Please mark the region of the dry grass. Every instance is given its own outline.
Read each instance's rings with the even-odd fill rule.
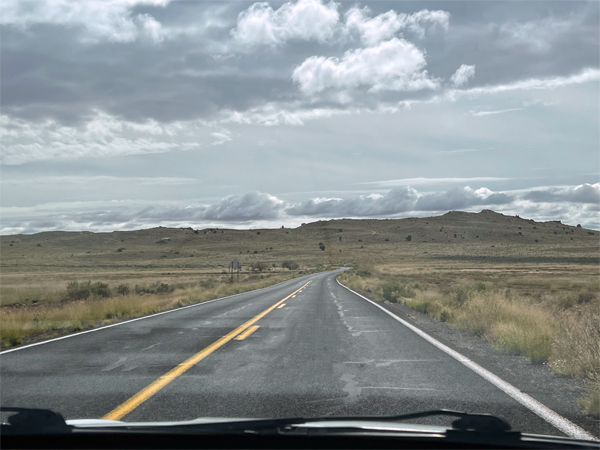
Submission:
[[[565,375],[582,375],[594,382],[600,383],[600,325],[598,303],[586,305],[583,307],[571,309],[560,314],[559,328],[551,349],[550,366],[555,372]]]
[[[600,380],[600,309],[598,277],[593,277],[584,270],[581,279],[556,280],[551,273],[526,274],[526,279],[519,278],[516,274],[495,279],[490,284],[490,271],[480,273],[466,279],[463,270],[457,267],[444,273],[388,267],[382,270],[370,268],[366,270],[355,269],[339,276],[340,280],[349,287],[364,293],[374,300],[400,302],[422,313],[427,314],[456,328],[468,330],[486,339],[498,350],[512,354],[525,355],[535,364],[547,363],[552,370],[561,375],[581,377],[588,380],[590,388],[588,396],[580,400],[580,404],[588,413],[598,416],[598,396]],[[535,290],[530,292],[533,285]]]
[[[25,338],[37,335],[62,334],[96,326],[145,315],[225,296],[265,287],[295,277],[296,273],[283,273],[259,276],[255,275],[244,276],[239,282],[229,282],[229,277],[207,278],[191,286],[179,288],[167,293],[119,296],[67,302],[56,302],[22,307],[4,308],[0,309],[0,339],[3,347],[21,344]]]

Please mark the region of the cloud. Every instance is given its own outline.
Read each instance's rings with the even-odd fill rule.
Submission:
[[[211,133],[211,137],[215,138],[215,141],[210,144],[212,145],[220,145],[226,142],[228,142],[232,140],[231,133],[229,130],[223,129],[222,130],[215,132]]]
[[[450,78],[450,82],[456,87],[461,86],[467,83],[471,79],[475,76],[475,65],[470,65],[462,64]]]
[[[139,185],[151,185],[172,186],[191,185],[198,184],[200,180],[195,178],[177,177],[128,177],[106,176],[83,176],[70,175],[66,176],[54,176],[38,177],[19,179],[8,179],[4,178],[0,180],[1,185],[33,186],[80,185],[88,185],[94,183],[112,184],[119,183],[129,183]]]
[[[276,11],[266,2],[255,3],[239,14],[236,26],[230,33],[236,42],[249,46],[265,45],[270,46],[280,46],[291,40],[306,41],[317,41],[321,43],[336,41],[357,34],[365,45],[372,46],[396,36],[402,30],[410,31],[422,37],[426,30],[439,27],[447,31],[450,15],[447,11],[432,11],[424,9],[411,14],[401,13],[391,10],[373,17],[369,7],[352,6],[345,14],[345,22],[340,21],[339,4],[335,2],[324,3],[320,0],[300,0],[295,3],[285,3]]]
[[[440,27],[447,31],[450,16],[449,12],[438,10],[439,11],[422,10],[411,14],[401,13],[391,10],[371,18],[371,10],[367,7],[354,6],[348,10],[345,16],[346,22],[345,33],[350,34],[355,31],[358,32],[363,43],[368,46],[372,46],[396,36],[399,31],[404,30],[410,30],[422,37],[424,33],[426,24],[432,27]]]
[[[596,205],[600,204],[600,183],[590,184],[586,183],[578,186],[558,188],[558,187],[541,190],[534,190],[526,194],[521,198],[535,202],[562,202],[585,203]]]
[[[484,187],[474,190],[469,187],[451,189],[445,192],[439,192],[427,194],[421,194],[409,185],[392,189],[384,195],[373,194],[344,199],[311,199],[287,208],[286,213],[290,215],[325,217],[369,217],[392,216],[405,212],[432,211],[444,211],[466,209],[484,205],[489,206],[510,204],[515,198],[512,194],[494,192]]]
[[[2,223],[1,234],[18,233],[29,233],[51,230],[77,230],[106,231],[120,229],[138,229],[156,226],[187,227],[221,226],[246,228],[258,225],[265,227],[297,225],[299,221],[349,217],[392,217],[425,216],[454,210],[475,211],[490,209],[510,215],[517,215],[538,220],[559,220],[598,229],[600,225],[598,214],[600,183],[568,187],[556,187],[526,191],[496,192],[484,187],[477,189],[466,187],[427,193],[421,193],[409,186],[394,188],[383,194],[362,195],[344,198],[311,198],[294,203],[287,202],[271,194],[256,191],[228,196],[218,200],[194,204],[166,201],[139,201],[133,200],[113,201],[73,202],[38,204],[28,207],[1,207]]]
[[[467,186],[463,188],[455,188],[443,193],[437,193],[424,195],[418,199],[414,207],[415,210],[422,211],[431,211],[452,210],[470,208],[480,205],[504,205],[512,202],[514,197],[505,193],[495,193],[485,187],[475,190]]]
[[[444,98],[451,100],[455,100],[460,97],[474,97],[486,94],[496,94],[524,90],[549,90],[575,84],[581,84],[600,80],[600,69],[592,68],[585,68],[578,73],[568,76],[564,76],[541,78],[532,78],[511,83],[486,86],[476,87],[462,90],[458,89],[453,89],[449,90],[444,93]]]
[[[132,9],[138,5],[159,6],[165,7],[171,0],[88,0],[84,1],[56,0],[39,1],[35,0],[4,0],[2,7],[2,15],[0,20],[3,25],[16,26],[24,29],[37,24],[50,24],[68,27],[80,28],[83,32],[82,41],[90,43],[96,43],[103,40],[115,42],[131,42],[144,35],[149,37],[156,42],[160,42],[164,38],[161,24],[148,14],[132,15]]]
[[[512,109],[507,109],[491,111],[469,111],[470,115],[478,117],[483,116],[500,114],[510,112],[519,111],[523,109],[521,108],[510,108]]]
[[[266,193],[256,192],[246,193],[247,194],[229,196],[211,205],[202,212],[201,218],[205,220],[238,221],[273,219],[277,218],[284,204],[285,203],[276,197]]]
[[[559,19],[551,17],[536,20],[524,21],[511,20],[501,25],[498,30],[502,38],[500,41],[505,46],[524,45],[535,51],[540,52],[548,51],[554,42],[561,39],[564,35],[581,25],[584,19],[583,15],[575,14],[568,20]]]
[[[162,153],[177,150],[187,150],[208,145],[219,145],[231,140],[231,133],[222,127],[214,131],[216,127],[201,121],[174,122],[169,124],[162,124],[150,119],[142,123],[132,122],[98,111],[78,126],[64,126],[54,120],[49,120],[39,123],[18,119],[5,115],[0,117],[0,130],[2,135],[0,165],[19,165],[35,161],[50,160],[73,160],[73,159],[156,153]]]
[[[425,69],[426,63],[424,54],[413,44],[403,39],[394,38],[389,41],[382,42],[378,46],[346,51],[342,58],[318,56],[311,56],[293,71],[292,78],[299,85],[302,92],[308,95],[312,95],[330,88],[341,90],[362,87],[368,88],[369,92],[390,91],[412,91],[424,89],[436,89],[439,85],[439,81],[430,77]]]
[[[338,115],[358,114],[358,108],[315,108],[303,107],[295,103],[289,104],[268,103],[259,107],[251,108],[243,112],[227,110],[224,111],[221,119],[222,123],[253,124],[268,126],[285,125],[302,126],[308,120],[328,118]]]
[[[286,214],[297,216],[344,217],[353,216],[371,216],[392,215],[411,210],[417,200],[418,196],[417,191],[408,186],[393,189],[383,196],[377,195],[362,196],[351,199],[312,199],[290,207],[286,209]]]
[[[289,40],[315,40],[323,43],[332,38],[339,20],[338,3],[332,2],[325,4],[318,0],[300,0],[295,3],[285,3],[279,9],[275,10],[266,2],[255,3],[239,14],[236,28],[231,30],[231,34],[236,42],[249,46],[263,45],[274,46],[281,45]]]
[[[444,183],[460,183],[491,182],[512,180],[512,178],[496,177],[464,177],[462,178],[458,177],[432,178],[421,177],[417,178],[410,178],[390,180],[384,180],[372,182],[362,182],[361,185],[366,185],[376,187],[412,186],[419,185],[438,185]]]

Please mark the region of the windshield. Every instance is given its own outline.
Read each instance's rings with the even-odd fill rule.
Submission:
[[[1,406],[51,409],[69,419],[108,419],[134,422],[190,420],[202,417],[249,418],[380,416],[444,409],[497,415],[522,432],[588,438],[599,437],[600,391],[600,218],[599,3],[575,1],[418,2],[295,0],[290,2],[138,0],[3,0],[1,7],[1,387]],[[452,417],[420,417],[412,422],[450,426]]]

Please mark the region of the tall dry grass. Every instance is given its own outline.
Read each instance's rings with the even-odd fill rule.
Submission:
[[[370,298],[380,301],[384,300],[400,302],[416,310],[448,323],[451,327],[468,330],[486,339],[494,348],[507,353],[526,356],[535,364],[547,363],[552,370],[558,374],[583,378],[589,383],[589,394],[580,401],[580,405],[592,415],[600,416],[600,303],[597,293],[589,290],[593,285],[585,284],[585,289],[581,290],[582,284],[569,283],[576,290],[554,292],[554,283],[547,292],[536,297],[525,296],[505,288],[500,288],[458,277],[445,293],[431,284],[412,281],[406,277],[394,277],[375,271],[362,272],[354,270],[340,275],[340,281],[349,287],[369,295],[366,288],[371,291]],[[405,295],[389,296],[390,284],[395,286],[395,293]]]
[[[3,347],[22,344],[24,338],[36,335],[57,335],[118,321],[137,317],[225,296],[262,288],[294,277],[301,274],[288,273],[262,277],[254,276],[248,277],[239,282],[231,283],[228,279],[220,278],[216,281],[196,283],[192,286],[176,289],[171,292],[157,294],[129,295],[104,298],[93,298],[79,301],[51,303],[19,308],[0,308],[0,340]]]

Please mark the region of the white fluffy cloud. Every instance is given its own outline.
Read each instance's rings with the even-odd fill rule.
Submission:
[[[439,81],[430,77],[425,69],[426,63],[424,54],[413,44],[403,39],[394,38],[381,43],[377,46],[347,51],[342,58],[315,56],[308,58],[293,71],[292,79],[299,84],[301,90],[308,95],[315,94],[330,88],[342,90],[366,87],[370,92],[387,91],[412,91],[424,89],[436,89],[439,85]]]
[[[451,77],[450,81],[453,85],[458,87],[463,85],[473,78],[475,74],[475,65],[470,65],[462,64]]]
[[[238,18],[236,29],[231,30],[231,34],[236,41],[245,45],[266,45],[275,46],[280,45],[289,40],[316,40],[320,42],[324,42],[332,37],[339,20],[338,4],[333,2],[325,4],[318,0],[300,0],[295,3],[286,3],[275,11],[267,2],[254,3],[247,9],[241,12]]]
[[[345,16],[346,21],[345,28],[345,34],[351,34],[355,31],[358,33],[363,43],[369,46],[377,45],[381,41],[388,40],[396,35],[399,31],[407,29],[416,33],[422,36],[427,25],[432,27],[439,26],[447,31],[450,15],[447,11],[438,11],[422,10],[411,14],[401,13],[391,10],[371,18],[371,10],[367,7],[361,8],[356,6],[349,9]]]
[[[83,41],[94,42],[105,40],[119,42],[131,42],[144,35],[158,42],[162,40],[164,36],[161,24],[148,14],[140,14],[133,16],[130,10],[138,5],[166,6],[171,0],[88,0],[84,1],[62,0],[4,0],[2,6],[2,15],[0,20],[3,25],[19,26],[25,28],[31,25],[43,23],[83,28]]]
[[[403,30],[408,30],[420,36],[424,35],[426,29],[439,27],[447,31],[450,15],[447,11],[438,11],[422,10],[411,14],[401,13],[391,10],[373,17],[370,8],[355,6],[350,8],[345,15],[345,21],[340,20],[339,4],[332,1],[326,4],[320,0],[300,0],[295,3],[286,3],[276,10],[266,2],[257,2],[239,14],[236,26],[230,33],[238,43],[251,46],[260,45],[278,46],[290,40],[315,40],[321,42],[331,41],[333,37],[342,38],[357,34],[363,43],[370,46],[375,45],[384,40],[389,40]]]

